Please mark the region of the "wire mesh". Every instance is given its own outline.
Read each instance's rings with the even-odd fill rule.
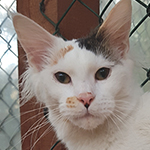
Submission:
[[[12,8],[15,10],[16,5],[16,1],[14,0],[6,0],[8,1],[1,0],[0,3],[0,150],[19,150],[21,149],[20,144],[20,123],[19,108],[19,104],[18,97],[19,99],[18,84],[18,60],[17,43],[16,34],[12,26],[11,20],[9,18],[7,14],[7,11]]]

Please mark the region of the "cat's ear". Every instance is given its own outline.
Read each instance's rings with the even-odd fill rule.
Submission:
[[[62,41],[62,39],[59,38],[52,35],[45,30],[36,23],[30,19],[18,13],[13,13],[11,14],[14,26],[15,29],[18,37],[18,39],[26,53],[29,65],[37,71],[41,71],[44,65],[46,64],[48,59],[46,58],[50,57],[51,53],[54,53],[51,51],[54,51],[54,48],[60,40]]]
[[[104,22],[100,27],[98,31],[96,37],[100,36],[100,34],[103,34],[104,41],[113,49],[117,50],[116,53],[119,53],[121,56],[122,57],[128,52],[129,48],[129,36],[131,24],[131,17],[132,11],[131,0],[122,0],[116,4],[114,8],[113,8]]]

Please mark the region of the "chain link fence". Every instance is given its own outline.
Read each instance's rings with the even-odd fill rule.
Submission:
[[[0,3],[0,150],[21,150],[20,141],[20,121],[18,95],[18,61],[17,44],[16,35],[12,26],[12,23],[8,17],[7,12],[5,5],[7,5],[9,11],[10,8],[16,9],[16,4],[15,0],[1,0]],[[138,53],[140,57],[142,63],[141,68],[138,72],[140,81],[142,86],[144,85],[145,90],[149,90],[150,85],[146,82],[150,80],[150,69],[149,71],[150,63],[150,41],[149,43],[150,37],[150,22],[149,18],[150,14],[150,7],[149,0],[132,0],[133,5],[133,9],[131,33],[130,37],[131,39],[131,44],[133,47],[134,54]],[[77,1],[82,5],[84,5],[90,12],[95,14],[100,24],[104,20],[108,13],[119,0],[100,0],[100,15],[95,13],[92,9],[80,0],[73,0],[68,8],[64,14],[57,23],[53,22],[45,13],[45,0],[42,0],[40,4],[40,10],[43,16],[54,26],[55,30],[54,34],[57,34],[65,39],[59,31],[59,26],[61,22],[66,15],[72,7]],[[143,55],[144,59],[141,58]]]
[[[14,0],[1,0],[0,3],[0,150],[21,150],[20,143],[20,122],[19,107],[19,103],[18,98],[19,100],[18,83],[18,60],[17,43],[16,34],[13,28],[12,23],[7,14],[7,12],[11,8],[15,10],[16,8],[16,1]],[[5,7],[7,7],[7,11],[6,8]]]

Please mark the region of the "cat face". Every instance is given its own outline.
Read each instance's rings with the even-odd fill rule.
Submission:
[[[113,120],[112,117],[119,115],[117,113],[125,114],[123,105],[125,102],[127,105],[126,98],[129,96],[132,71],[132,61],[128,58],[129,44],[129,35],[131,20],[131,4],[130,0],[121,0],[114,8],[99,29],[90,36],[76,40],[68,41],[64,41],[61,39],[50,34],[30,19],[18,13],[12,14],[14,26],[20,42],[26,53],[28,61],[29,67],[23,76],[23,89],[22,94],[28,101],[32,96],[36,96],[36,99],[46,104],[49,109],[49,117],[53,125],[59,124],[61,122],[68,123],[68,122],[74,125],[87,130],[91,130],[102,124],[108,119]]]
[[[65,44],[71,45],[73,49],[66,53],[64,57],[59,60],[56,64],[52,66],[48,66],[42,73],[43,84],[46,86],[44,91],[48,91],[47,93],[49,98],[47,98],[46,103],[47,106],[54,105],[56,106],[51,109],[58,110],[57,115],[84,129],[91,129],[95,128],[99,125],[104,123],[105,120],[113,114],[121,97],[125,97],[128,95],[128,91],[124,82],[130,77],[128,70],[132,68],[126,68],[129,64],[127,66],[123,64],[125,62],[111,62],[103,57],[102,55],[96,55],[90,51],[87,51],[85,48],[81,49],[75,41],[70,41]],[[50,98],[55,100],[55,102],[51,102]],[[45,76],[46,73],[49,76]]]

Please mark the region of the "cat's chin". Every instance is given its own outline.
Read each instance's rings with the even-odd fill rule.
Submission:
[[[88,114],[85,115],[81,117],[73,118],[70,120],[72,124],[75,124],[73,125],[80,127],[78,128],[83,128],[85,130],[92,130],[98,127],[98,126],[103,124],[105,120],[105,118],[103,117],[98,117]]]

